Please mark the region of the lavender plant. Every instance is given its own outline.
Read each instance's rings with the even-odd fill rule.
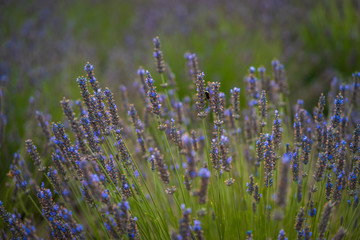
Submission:
[[[359,100],[358,93],[360,73],[353,73],[353,83],[336,84],[330,93],[327,102],[324,94],[320,95],[319,103],[312,114],[305,109],[301,99],[292,109],[288,99],[288,88],[284,66],[277,60],[272,61],[273,77],[267,76],[264,68],[249,67],[249,75],[245,79],[248,85],[246,92],[247,106],[241,109],[239,88],[233,88],[228,97],[221,90],[220,82],[206,82],[208,77],[202,72],[195,54],[185,54],[189,79],[183,84],[194,85],[191,96],[181,97],[172,82],[174,76],[166,62],[166,55],[160,49],[160,40],[157,36],[154,40],[154,56],[157,73],[152,74],[147,70],[139,68],[137,90],[138,100],[133,102],[127,96],[127,88],[121,87],[121,103],[127,111],[119,111],[113,94],[109,88],[102,89],[101,82],[95,78],[94,68],[89,62],[85,66],[86,77],[77,78],[82,100],[74,102],[65,98],[60,101],[65,117],[64,121],[49,124],[39,111],[36,115],[48,148],[42,155],[38,150],[36,141],[26,140],[27,157],[31,161],[26,161],[17,153],[10,168],[9,176],[13,189],[14,201],[19,202],[22,209],[8,210],[9,202],[0,203],[0,212],[5,228],[3,238],[22,239],[148,239],[289,239],[356,239],[360,233],[358,226],[360,215],[359,199],[360,137]],[[29,212],[25,205],[30,202],[34,206],[35,212]],[[328,117],[323,113],[327,104],[329,109]]]

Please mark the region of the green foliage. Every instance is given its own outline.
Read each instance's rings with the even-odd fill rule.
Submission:
[[[341,1],[331,0],[333,1],[319,1],[316,7],[309,11],[309,19],[306,25],[301,27],[300,37],[303,39],[305,50],[309,52],[314,64],[312,72],[312,77],[316,76],[318,72],[324,71],[327,68],[331,68],[339,71],[344,74],[349,74],[360,65],[360,60],[359,56],[360,52],[360,12],[359,5],[354,1],[349,0]]]

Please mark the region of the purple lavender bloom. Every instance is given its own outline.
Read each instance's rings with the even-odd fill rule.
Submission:
[[[202,178],[209,178],[211,174],[209,170],[206,168],[201,168],[198,173],[198,176]]]
[[[194,220],[194,224],[193,229],[195,231],[200,231],[201,229],[201,222],[198,220]]]

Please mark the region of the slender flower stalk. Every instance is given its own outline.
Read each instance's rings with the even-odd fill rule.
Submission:
[[[296,218],[295,226],[295,230],[296,230],[300,233],[301,230],[305,220],[304,216],[305,216],[304,208],[301,208]]]
[[[93,64],[92,66],[89,62],[85,65],[84,69],[87,74],[87,77],[92,87],[94,92],[98,92],[100,88],[99,86],[99,82],[96,80],[95,75],[93,70],[94,70]]]
[[[246,184],[247,188],[246,192],[247,191],[251,196],[254,190],[254,179],[253,175],[250,175],[249,178],[249,183]]]
[[[257,184],[255,184],[254,191],[254,196],[253,194],[254,199],[258,205],[259,201],[260,203],[261,194],[259,192],[259,188]]]
[[[282,125],[282,120],[280,118],[278,110],[275,110],[275,118],[273,123],[272,134],[274,137],[274,143],[276,148],[279,149],[280,145],[281,147],[282,135],[282,130],[283,132]]]
[[[186,53],[185,56],[186,61],[187,59],[187,64],[188,78],[193,80],[194,84],[197,78],[200,73],[197,57],[195,53]]]
[[[112,125],[114,129],[121,128],[123,128],[123,124],[119,116],[117,111],[117,107],[113,98],[113,95],[110,89],[106,88],[105,87],[104,95],[106,96],[109,108],[109,110],[111,118]]]
[[[70,105],[70,101],[68,99],[64,98],[62,98],[64,99],[60,102],[63,108],[64,113],[71,126],[71,128],[75,136],[78,143],[79,147],[84,154],[88,153],[87,152],[86,146],[84,142],[85,137],[84,132],[79,122],[75,116],[73,110]]]
[[[198,220],[194,220],[194,224],[193,229],[195,233],[195,236],[197,240],[203,240],[205,239],[203,233],[203,231],[201,227],[201,222]]]
[[[42,162],[39,154],[37,150],[37,148],[33,143],[33,141],[29,139],[30,140],[26,140],[26,147],[31,159],[33,160],[35,166],[37,166],[39,171],[44,171],[45,169],[42,164]]]
[[[92,152],[98,152],[100,151],[100,147],[97,140],[96,141],[95,135],[91,128],[89,119],[85,117],[83,117],[80,121],[80,122],[84,129],[85,130],[87,142]]]
[[[279,191],[277,197],[277,201],[278,205],[283,207],[286,205],[287,193],[287,189],[289,180],[288,177],[288,173],[290,166],[291,158],[291,154],[285,153],[282,159],[282,166],[279,183]]]
[[[184,204],[183,203],[181,207],[182,211],[182,219],[180,219],[179,225],[179,231],[181,238],[182,239],[186,240],[190,240],[191,238],[190,221],[190,219],[191,209],[189,208],[186,209]]]
[[[294,128],[294,141],[299,145],[301,142],[301,137],[303,133],[302,130],[303,129],[302,126],[300,118],[299,113],[296,113],[294,121],[293,130]]]
[[[326,166],[326,159],[324,155],[320,153],[319,154],[317,165],[316,172],[314,176],[315,181],[319,182],[320,181],[321,181],[324,175]]]
[[[212,162],[214,168],[216,169],[220,169],[220,161],[218,145],[217,139],[212,139],[211,144],[210,158]]]
[[[252,97],[253,100],[255,100],[259,99],[260,95],[258,91],[258,82],[256,77],[255,76],[255,71],[256,71],[255,67],[250,67],[249,70],[249,77],[247,79],[247,90],[248,94]]]
[[[210,90],[210,105],[212,110],[216,116],[220,116],[223,111],[220,98],[220,83],[218,82],[213,82],[209,84]]]
[[[331,118],[332,126],[334,128],[336,128],[340,122],[340,117],[343,110],[344,99],[341,93],[339,93],[336,98],[334,102],[333,114]]]
[[[145,137],[144,132],[144,128],[143,124],[140,119],[138,115],[134,105],[132,104],[130,104],[129,108],[128,115],[130,115],[132,124],[133,124],[136,132],[137,138],[137,140],[141,148],[142,153],[145,154],[146,152],[145,140],[144,139]]]
[[[267,103],[266,94],[265,90],[263,90],[260,97],[258,105],[259,105],[260,115],[260,129],[261,129],[266,125],[267,109]]]
[[[204,110],[205,112],[207,98],[206,95],[205,82],[204,78],[205,74],[203,73],[201,73],[197,76],[196,81],[196,91],[197,89],[196,98],[196,106],[198,114],[199,117],[202,118],[206,116]]]
[[[168,168],[164,161],[162,156],[157,148],[156,147],[153,151],[152,155],[154,158],[157,170],[160,177],[162,181],[166,184],[167,184],[170,182]]]
[[[231,99],[232,109],[233,116],[235,119],[239,119],[240,117],[240,88],[234,87],[234,88],[230,90],[231,95]]]
[[[324,239],[324,235],[327,228],[333,206],[331,203],[327,203],[325,206],[322,214],[321,219],[318,226],[319,234],[319,239]]]
[[[340,228],[336,234],[333,238],[333,240],[341,240],[345,238],[346,234],[346,233],[343,227],[340,227]]]
[[[165,64],[163,58],[162,51],[160,49],[160,40],[158,36],[153,39],[154,47],[154,53],[153,53],[155,60],[157,71],[159,73],[163,73],[165,70]]]
[[[292,155],[292,162],[291,167],[293,175],[293,181],[298,181],[299,177],[300,168],[298,152],[299,152],[299,148],[295,148],[297,149],[294,149],[294,151]]]
[[[309,163],[311,150],[312,146],[312,140],[306,136],[304,136],[302,140],[302,149],[301,156],[301,160],[306,166]]]
[[[156,87],[154,85],[154,81],[149,72],[147,71],[146,70],[147,77],[146,82],[148,87],[148,91],[147,94],[150,101],[152,105],[152,112],[157,115],[160,115],[161,109],[161,105],[159,99],[159,97],[156,91]]]
[[[81,90],[82,97],[85,104],[87,108],[88,114],[88,116],[91,122],[91,124],[95,132],[99,132],[99,130],[94,113],[94,109],[91,98],[90,94],[87,87],[87,82],[86,78],[80,77],[76,79]]]
[[[46,119],[44,114],[39,112],[40,111],[36,111],[36,118],[40,126],[45,137],[48,143],[49,141],[50,143],[51,136],[49,124],[47,120]]]
[[[351,103],[355,106],[357,106],[359,104],[358,101],[358,92],[360,88],[360,72],[357,72],[353,73],[353,80],[354,78],[352,90]]]
[[[198,175],[201,179],[201,183],[200,188],[198,193],[199,199],[199,203],[201,204],[205,204],[207,200],[207,192],[209,181],[210,176],[211,174],[209,170],[208,170],[206,166],[204,166],[201,170],[200,168]]]

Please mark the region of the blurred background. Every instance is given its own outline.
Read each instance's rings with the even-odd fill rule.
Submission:
[[[326,92],[334,75],[346,81],[350,79],[352,72],[360,70],[360,5],[358,0],[305,0],[301,1],[277,0],[246,0],[242,1],[204,0],[193,1],[145,0],[120,1],[110,0],[71,1],[33,0],[1,0],[0,5],[0,142],[0,183],[2,187],[15,151],[23,152],[24,140],[31,137],[41,147],[40,129],[34,119],[35,111],[38,110],[48,114],[49,122],[62,120],[62,113],[59,101],[64,96],[74,100],[79,99],[80,95],[75,78],[84,74],[83,67],[88,60],[94,65],[97,78],[103,87],[109,86],[119,100],[119,86],[124,85],[131,88],[137,77],[136,70],[140,65],[154,73],[152,38],[156,35],[160,36],[165,60],[175,74],[182,92],[189,86],[182,86],[180,81],[186,77],[184,53],[188,51],[197,53],[201,70],[206,73],[206,81],[220,81],[224,92],[235,86],[244,87],[243,79],[251,65],[257,67],[264,65],[271,75],[270,63],[275,57],[285,65],[293,104],[299,97],[304,100],[307,108],[311,110],[321,92]]]

